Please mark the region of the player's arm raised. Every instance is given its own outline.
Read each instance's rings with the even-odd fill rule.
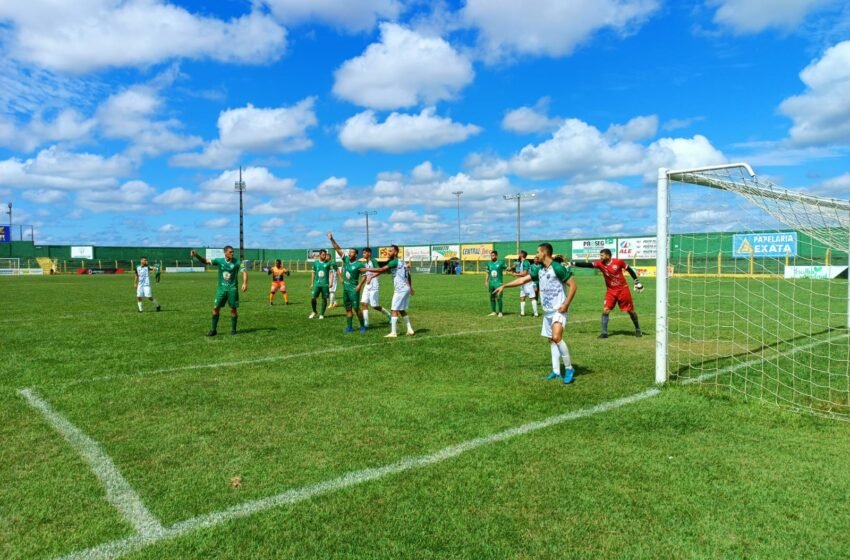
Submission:
[[[192,250],[190,254],[191,257],[206,265],[211,265],[211,261],[208,259],[202,256],[194,250]]]
[[[327,232],[327,236],[339,257],[341,258],[343,257],[343,253],[342,249],[338,243],[336,241],[333,236],[331,232]]]
[[[591,262],[574,261],[570,263],[571,266],[579,268],[595,268],[594,263],[592,262]]]
[[[494,289],[494,294],[497,295],[503,292],[505,288],[513,287],[517,287],[532,281],[532,277],[529,275],[521,276],[510,282],[502,285]]]

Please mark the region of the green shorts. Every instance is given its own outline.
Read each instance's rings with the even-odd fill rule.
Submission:
[[[239,307],[239,293],[237,288],[223,289],[219,288],[216,293],[214,303],[214,307],[221,308],[226,304],[235,309]]]
[[[357,308],[359,305],[359,297],[357,291],[354,287],[344,286],[343,289],[343,304],[346,309],[351,308]]]
[[[324,286],[320,285],[314,285],[311,291],[311,298],[315,299],[321,294],[324,299],[328,299],[330,293],[329,286],[325,285]]]

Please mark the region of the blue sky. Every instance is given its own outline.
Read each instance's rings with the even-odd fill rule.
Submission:
[[[515,206],[501,197],[518,191],[537,194],[523,206],[524,237],[537,239],[640,234],[654,232],[654,179],[658,167],[680,168],[743,160],[782,186],[847,199],[850,187],[850,7],[842,0],[465,0],[450,2],[415,0],[235,0],[214,3],[156,0],[82,0],[62,6],[48,0],[0,1],[0,202],[13,202],[14,223],[33,225],[37,244],[217,246],[238,241],[238,199],[232,187],[241,164],[246,182],[246,245],[253,247],[306,247],[319,245],[329,229],[345,244],[365,243],[364,209],[378,212],[370,221],[373,244],[456,242],[456,191],[461,191],[462,235],[465,241],[510,240],[515,237]],[[711,230],[723,222],[697,204],[681,208],[679,229]]]

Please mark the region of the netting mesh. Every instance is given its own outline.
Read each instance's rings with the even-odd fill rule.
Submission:
[[[699,171],[670,173],[670,263],[673,272],[668,282],[668,378],[714,389],[817,414],[850,420],[850,361],[848,357],[848,299],[847,264],[850,241],[850,203],[789,191],[753,174],[744,166]],[[716,231],[713,235],[677,233],[685,231]]]

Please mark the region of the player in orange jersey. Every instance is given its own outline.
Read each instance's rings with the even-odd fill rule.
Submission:
[[[288,295],[284,278],[290,274],[286,268],[282,266],[282,261],[279,259],[275,261],[275,266],[269,268],[268,273],[272,278],[272,280],[269,297],[270,306],[274,304],[274,297],[276,292],[280,292],[283,296],[285,304],[288,305]]]

